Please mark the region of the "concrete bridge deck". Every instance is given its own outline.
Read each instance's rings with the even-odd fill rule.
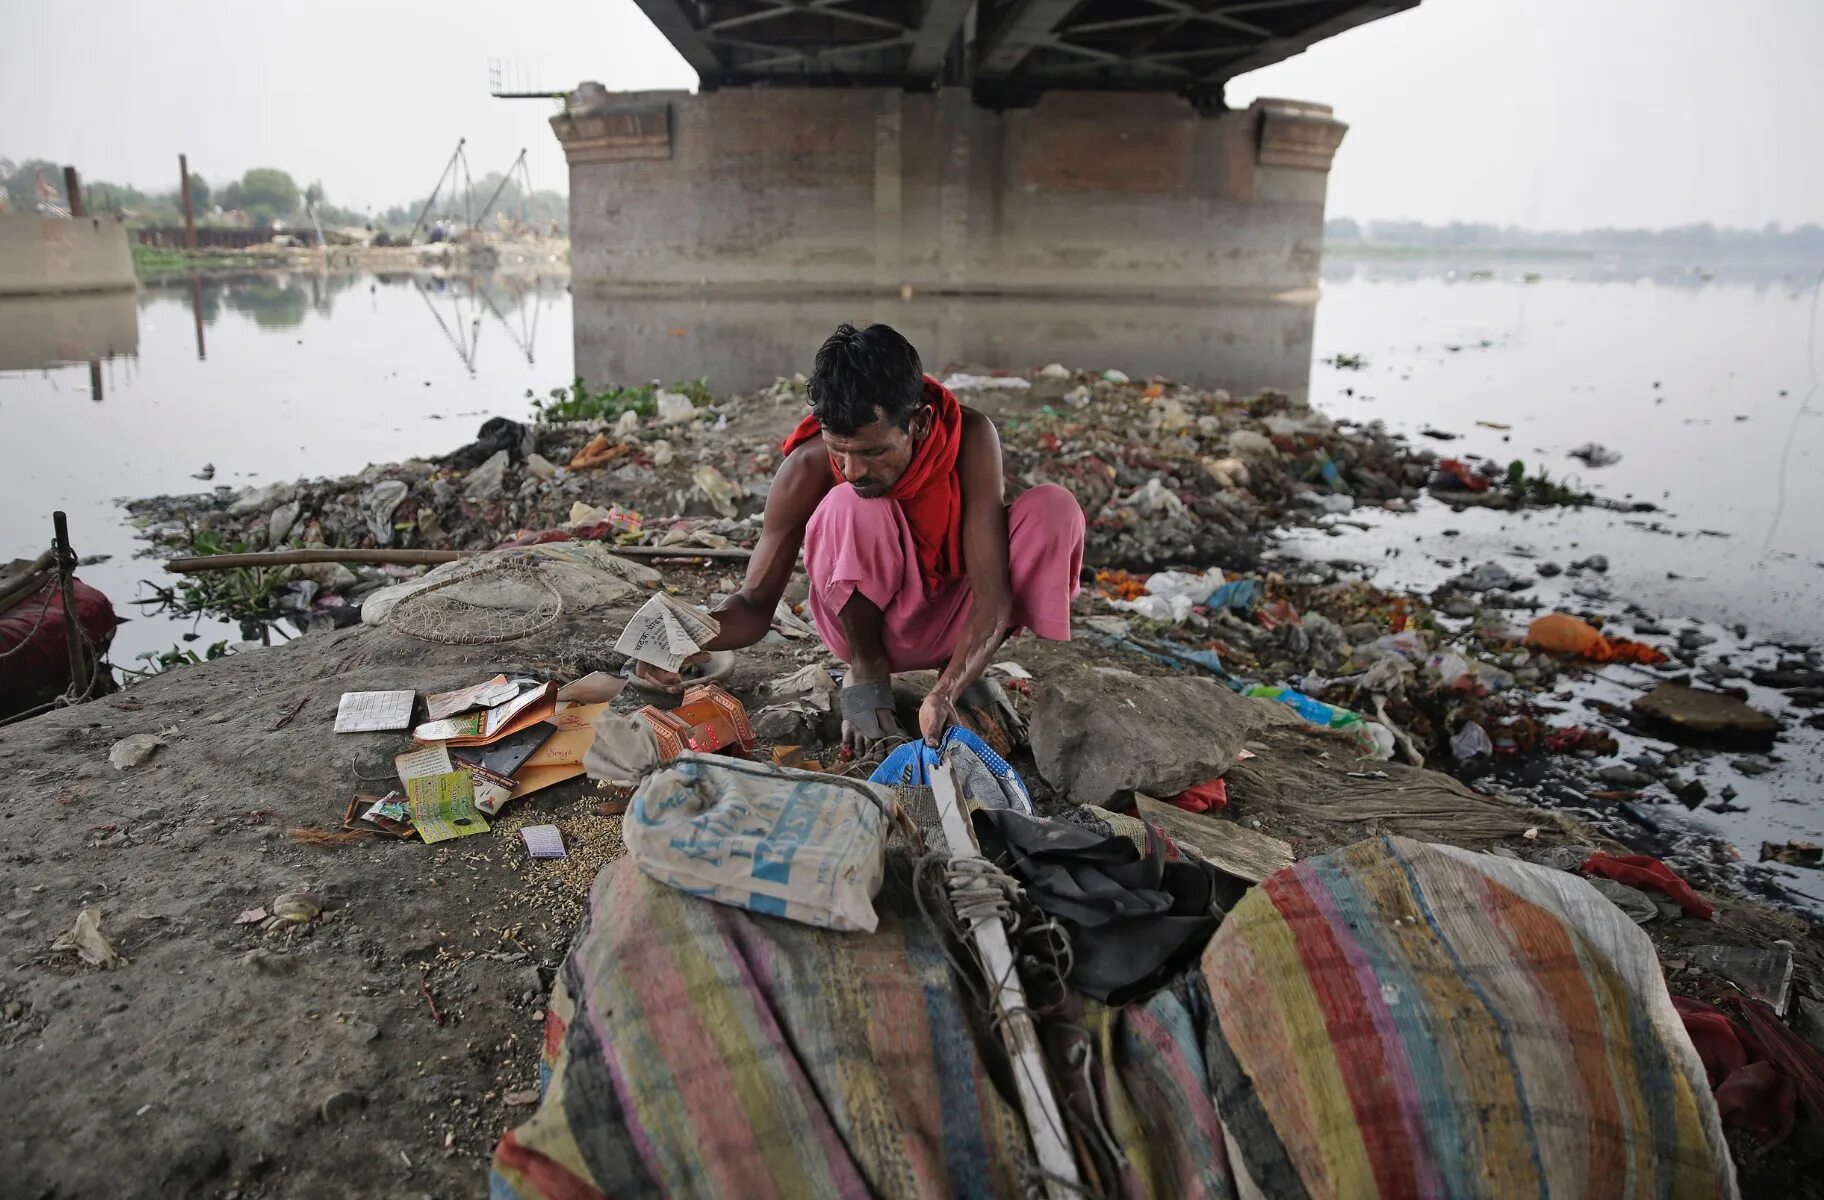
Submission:
[[[1413,7],[1419,0],[679,0],[637,0],[641,8],[699,75],[703,89],[764,82],[803,85],[932,87],[969,84],[984,103],[1021,104],[1048,90],[1179,91],[1202,103],[1219,101],[1224,83],[1238,75],[1282,60],[1349,28]]]

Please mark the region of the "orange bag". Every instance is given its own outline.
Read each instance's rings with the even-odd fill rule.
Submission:
[[[1656,648],[1641,642],[1621,638],[1608,639],[1589,623],[1567,613],[1555,612],[1537,618],[1529,628],[1526,641],[1529,646],[1551,652],[1583,658],[1598,662],[1616,661],[1652,665],[1665,661],[1667,656]]]

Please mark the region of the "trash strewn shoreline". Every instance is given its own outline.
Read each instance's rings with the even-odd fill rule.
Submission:
[[[596,744],[604,727],[750,747],[754,767],[834,780],[873,764],[842,761],[830,658],[788,593],[767,639],[718,666],[690,713],[620,691],[616,639],[656,591],[701,606],[738,585],[740,562],[691,556],[751,542],[778,436],[802,401],[791,381],[737,403],[665,389],[646,412],[542,429],[502,420],[444,460],[377,466],[354,477],[135,504],[161,549],[521,547],[435,568],[321,564],[186,576],[201,603],[285,600],[304,636],[157,675],[104,699],[19,725],[0,748],[15,890],[0,939],[11,973],[0,982],[0,1078],[60,1137],[101,1119],[138,1134],[104,1139],[79,1163],[14,1155],[33,1191],[142,1179],[141,1195],[219,1188],[269,1196],[470,1191],[505,1129],[524,1124],[539,1099],[539,1060],[599,870],[621,858],[628,793]],[[1031,744],[1007,752],[1037,811],[1105,837],[1111,821],[1146,822],[1244,889],[1293,863],[1392,835],[1516,860],[1608,898],[1657,948],[1657,971],[1678,1002],[1775,1005],[1798,1037],[1820,1038],[1818,926],[1778,891],[1817,874],[1803,846],[1779,847],[1765,866],[1679,821],[1687,803],[1727,803],[1721,776],[1779,753],[1816,688],[1808,652],[1738,646],[1640,620],[1531,611],[1527,577],[1476,563],[1424,596],[1377,589],[1349,565],[1292,561],[1273,550],[1273,530],[1293,521],[1346,532],[1356,507],[1412,505],[1438,474],[1438,459],[1375,431],[1333,426],[1274,397],[1237,402],[1163,383],[1041,373],[971,391],[1003,428],[1012,485],[1072,483],[1091,518],[1092,558],[1066,644],[1013,638],[990,671]],[[1809,1170],[1795,1141],[1728,1132],[1746,1194],[1789,1188]],[[113,1072],[155,1023],[160,1072]],[[1638,685],[1593,707],[1584,682],[1622,677]],[[914,673],[894,683],[904,721],[928,680]],[[480,590],[511,584],[520,601],[477,607]],[[637,564],[610,551],[636,543],[663,553]],[[1668,749],[1637,762],[1638,727]],[[534,559],[552,587],[516,577]],[[1602,577],[1587,553],[1564,569]],[[1755,691],[1724,696],[1739,674]]]
[[[1760,734],[1817,725],[1824,684],[1816,649],[1716,655],[1700,630],[1673,631],[1641,614],[1629,625],[1595,609],[1534,613],[1525,578],[1489,562],[1464,571],[1428,597],[1385,592],[1338,566],[1272,560],[1273,531],[1297,523],[1344,534],[1357,506],[1405,512],[1426,492],[1449,504],[1513,506],[1609,502],[1529,474],[1524,465],[1450,458],[1369,427],[1339,423],[1270,392],[1249,398],[1109,372],[1074,372],[1056,364],[1026,374],[954,375],[947,381],[999,425],[1011,491],[1049,481],[1071,489],[1088,514],[1089,605],[1081,632],[1116,652],[1215,677],[1304,708],[1323,724],[1354,725],[1383,752],[1575,812],[1609,832],[1675,855],[1707,882],[1794,902],[1780,885],[1780,845],[1769,847],[1770,869],[1747,870],[1725,844],[1677,819],[1687,808],[1731,812],[1735,778],[1771,766],[1760,742],[1728,755],[1645,709],[1589,698],[1588,679],[1627,677],[1686,706],[1728,691]],[[753,543],[780,436],[802,405],[802,380],[783,379],[753,395],[718,397],[699,387],[642,389],[611,417],[549,425],[490,419],[472,443],[444,457],[373,466],[354,476],[137,501],[128,506],[155,544],[189,550],[321,545],[470,550],[571,539],[625,546],[728,550]],[[263,575],[267,611],[318,632],[358,622],[362,598],[421,569],[317,564]],[[1598,596],[1607,560],[1590,554],[1566,564],[1538,563],[1539,578],[1565,574]],[[1149,590],[1166,567],[1216,568],[1220,577],[1164,597]],[[1620,758],[1612,729],[1657,737],[1662,750]],[[1651,661],[1614,665],[1608,641],[1631,631]],[[1758,701],[1773,714],[1744,704],[1746,675],[1787,685]],[[1528,638],[1538,616],[1567,624],[1572,643]]]

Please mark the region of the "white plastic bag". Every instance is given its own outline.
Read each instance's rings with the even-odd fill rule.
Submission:
[[[780,769],[714,756],[689,753],[644,778],[630,805],[621,830],[630,855],[646,875],[704,899],[821,927],[872,932],[879,921],[871,903],[882,882],[890,797],[884,788],[818,773]]]

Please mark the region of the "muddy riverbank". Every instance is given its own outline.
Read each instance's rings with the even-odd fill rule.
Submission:
[[[0,815],[8,829],[7,912],[0,928],[0,1081],[33,1117],[10,1125],[0,1178],[8,1195],[255,1196],[469,1194],[479,1187],[495,1138],[519,1119],[535,1082],[543,1003],[595,867],[619,853],[618,818],[599,811],[602,795],[581,779],[509,805],[488,834],[435,846],[370,838],[350,845],[308,845],[294,830],[334,831],[350,795],[385,781],[402,735],[331,733],[340,695],[349,689],[447,689],[503,669],[563,680],[613,663],[607,647],[632,606],[568,618],[531,639],[489,648],[443,646],[360,626],[165,674],[104,700],[20,725],[0,748]],[[1170,828],[1190,844],[1228,829],[1279,840],[1300,857],[1384,830],[1526,856],[1627,849],[1572,819],[1474,791],[1436,772],[1360,759],[1357,743],[1262,700],[1269,719],[1247,748],[1254,757],[1230,773],[1227,808],[1210,815],[1177,814]],[[1793,944],[1799,1004],[1815,1001],[1821,950],[1813,925],[1757,905],[1716,895],[1713,921],[1658,916],[1650,924],[1675,990],[1714,995],[1731,985],[1691,964],[1690,946]],[[1040,695],[1086,666],[1176,676],[1172,668],[1097,640],[1103,602],[1087,594],[1077,602],[1078,639],[1065,645],[1018,639],[1006,648]],[[742,655],[729,688],[756,712],[771,680],[826,657],[811,643],[763,644]],[[82,910],[93,909],[121,962],[103,971],[51,946]],[[268,933],[242,918],[286,892],[305,892],[324,907],[321,919]],[[1790,1145],[1769,1152],[1738,1146],[1745,1182],[1791,1182],[1805,1170]],[[550,822],[561,828],[572,857],[555,863],[529,863],[514,833],[521,824]],[[723,570],[674,571],[665,582],[696,601],[730,586]],[[136,767],[111,766],[110,748],[139,733],[164,743]],[[1065,803],[1024,753],[1015,759],[1049,810]],[[1184,753],[1169,727],[1127,754]]]

